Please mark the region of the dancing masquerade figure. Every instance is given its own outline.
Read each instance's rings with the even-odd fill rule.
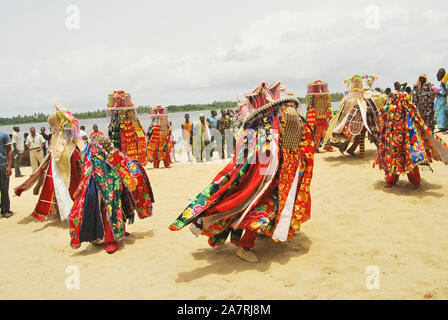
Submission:
[[[140,162],[131,159],[115,148],[108,138],[95,133],[83,152],[84,156],[81,179],[79,186],[74,195],[74,203],[69,216],[69,225],[72,248],[79,248],[82,242],[95,242],[104,237],[105,249],[108,253],[113,253],[119,248],[118,241],[123,240],[128,234],[125,229],[125,223],[133,224],[136,211],[140,219],[152,216],[152,204],[154,200],[151,187],[146,173]]]
[[[108,100],[107,109],[110,113],[109,137],[115,148],[122,152],[132,159],[140,162],[144,167],[147,163],[146,135],[140,123],[135,107],[132,102],[130,94],[121,90],[119,91],[115,91],[108,95]]]
[[[448,164],[448,146],[436,135],[432,131],[422,118],[416,106],[411,102],[408,94],[396,92],[390,97],[388,102],[384,108],[380,110],[379,116],[381,120],[382,126],[379,133],[377,156],[374,165],[376,165],[385,172],[386,187],[391,187],[397,183],[400,175],[407,174],[409,180],[417,189],[421,181],[418,166],[425,167],[430,169],[430,163],[434,160],[438,160]]]
[[[70,212],[73,202],[73,195],[77,188],[81,178],[82,149],[84,148],[84,143],[80,135],[79,125],[78,121],[69,111],[65,109],[59,104],[55,104],[56,113],[49,116],[48,120],[52,133],[51,141],[48,154],[42,163],[32,175],[21,185],[17,187],[14,191],[17,197],[34,186],[33,194],[38,195],[41,190],[38,202],[31,216],[40,220],[46,220],[50,214],[59,214],[61,221],[66,220]]]
[[[172,130],[168,120],[168,110],[166,107],[158,106],[151,109],[150,118],[151,123],[148,132],[148,161],[153,162],[154,168],[158,168],[161,161],[163,162],[165,167],[168,168],[171,166],[171,154],[173,147]]]
[[[375,90],[372,94],[372,99],[374,102],[378,110],[384,107],[386,103],[387,99],[387,95]]]
[[[319,145],[322,139],[324,138],[333,114],[332,109],[330,93],[328,89],[328,83],[318,80],[308,84],[308,88],[306,96],[307,115],[306,119],[310,126],[315,129],[314,142],[316,152],[319,152]],[[326,144],[325,149],[327,151],[333,151],[332,147]]]
[[[235,154],[232,160],[194,200],[170,226],[170,230],[177,231],[189,224],[193,233],[207,236],[210,246],[224,245],[230,234],[231,242],[238,246],[237,255],[244,260],[257,263],[258,259],[251,250],[259,233],[269,236],[275,241],[285,242],[293,237],[296,230],[300,229],[302,223],[309,219],[311,206],[310,187],[313,172],[314,154],[313,130],[299,113],[299,100],[294,96],[286,94],[283,86],[278,82],[270,87],[264,82],[251,94],[247,94],[245,106],[240,104],[239,115],[245,115],[242,124],[244,132],[238,140]]]
[[[377,113],[377,108],[371,97],[372,93],[371,88],[376,77],[369,75],[363,76],[359,75],[355,75],[344,82],[348,85],[348,91],[342,101],[338,112],[332,120],[324,141],[324,145],[330,145],[338,148],[342,154],[346,149],[349,154],[353,155],[359,144],[361,157],[365,154],[365,136],[368,131],[368,137],[371,142],[376,143],[376,138],[378,133],[379,125]],[[352,146],[347,150],[347,148],[350,142],[353,142]]]

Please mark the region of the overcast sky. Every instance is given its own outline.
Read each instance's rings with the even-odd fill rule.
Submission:
[[[53,103],[57,102],[74,112],[86,111],[105,107],[108,93],[120,89],[130,92],[136,105],[168,105],[233,100],[252,90],[262,81],[273,82],[280,80],[292,92],[299,96],[304,96],[307,83],[318,79],[327,81],[332,92],[344,90],[344,80],[355,73],[374,74],[379,77],[375,85],[384,88],[396,81],[408,81],[414,83],[420,73],[426,73],[434,84],[438,67],[448,67],[448,1],[321,1],[256,1],[248,0],[132,1],[74,0],[2,1],[0,15],[0,71],[0,116],[54,112]],[[79,9],[79,29],[76,29],[76,11],[70,9],[70,4]]]

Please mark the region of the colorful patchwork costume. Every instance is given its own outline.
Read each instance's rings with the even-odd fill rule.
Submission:
[[[80,184],[74,195],[74,203],[69,218],[70,235],[72,248],[79,248],[82,242],[93,242],[104,237],[105,248],[108,253],[114,253],[118,248],[118,241],[123,240],[128,234],[125,230],[125,222],[133,223],[136,211],[140,218],[145,218],[152,215],[152,204],[154,200],[151,187],[146,173],[140,162],[131,159],[115,148],[107,137],[95,134],[83,152],[83,164]]]
[[[147,163],[146,135],[140,123],[135,107],[132,102],[130,94],[121,90],[119,91],[115,91],[108,95],[108,100],[107,109],[110,113],[109,137],[114,145],[114,147],[122,152],[132,159],[140,162],[144,167]]]
[[[231,242],[239,247],[238,252],[252,248],[258,233],[262,233],[277,241],[285,242],[293,237],[295,231],[300,229],[302,223],[309,219],[311,206],[310,185],[313,173],[314,153],[313,130],[299,113],[299,101],[295,96],[286,94],[285,88],[278,82],[270,87],[264,82],[251,94],[247,94],[245,104],[239,104],[238,114],[244,117],[242,124],[244,131],[237,141],[235,154],[232,160],[190,204],[169,227],[173,231],[179,230],[190,224],[193,233],[207,235],[210,246],[223,245],[230,234]]]
[[[368,137],[371,142],[376,143],[379,126],[376,106],[372,99],[372,92],[371,87],[376,78],[375,76],[367,75],[363,76],[359,75],[355,75],[344,82],[348,85],[348,91],[342,101],[338,112],[333,118],[331,122],[325,138],[324,145],[330,145],[338,148],[342,154],[345,151],[353,155],[359,144],[360,148],[360,155],[364,155],[365,151],[365,144],[364,146],[365,135],[368,131]],[[353,141],[353,145],[347,150],[348,144]]]
[[[81,167],[82,155],[81,151],[84,147],[84,143],[81,139],[78,120],[67,110],[55,103],[56,113],[49,116],[48,120],[52,132],[52,136],[48,154],[38,169],[21,185],[14,189],[15,194],[19,196],[24,192],[36,185],[33,192],[36,196],[41,189],[39,200],[32,214],[33,217],[40,220],[46,220],[50,214],[59,214],[62,221],[68,218],[73,202],[73,195],[78,186],[81,176]]]
[[[420,177],[418,166],[430,168],[430,163],[434,160],[438,160],[448,164],[448,146],[436,135],[431,130],[423,120],[416,106],[411,102],[408,94],[396,92],[390,97],[388,102],[384,108],[380,110],[379,114],[382,125],[379,133],[377,157],[374,163],[374,167],[376,165],[385,172],[385,179],[388,186],[392,186],[398,181],[399,175],[407,174],[410,182],[417,186],[420,182]]]
[[[332,109],[330,93],[328,89],[328,83],[318,80],[308,84],[308,88],[306,96],[307,115],[306,119],[310,126],[315,128],[314,143],[316,152],[319,152],[319,145],[322,139],[324,138],[333,114]],[[327,145],[325,147],[325,151],[333,151],[331,146]]]
[[[154,168],[159,168],[160,161],[163,162],[165,167],[167,168],[171,166],[171,154],[173,147],[172,131],[168,119],[168,110],[166,107],[158,106],[151,109],[150,118],[151,123],[148,132],[148,161],[153,162]]]

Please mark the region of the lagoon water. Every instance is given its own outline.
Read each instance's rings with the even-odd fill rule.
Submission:
[[[181,131],[181,125],[183,122],[185,113],[190,114],[190,121],[194,122],[198,120],[200,113],[204,113],[206,117],[210,116],[210,110],[199,110],[197,111],[191,111],[183,112],[169,113],[169,119],[172,123],[172,130],[175,141],[180,141],[182,132]],[[109,122],[109,118],[97,118],[95,119],[88,119],[80,120],[80,125],[84,125],[88,134],[92,131],[92,126],[97,123],[99,130],[103,131],[105,135],[107,135]],[[20,124],[21,134],[23,138],[23,132],[29,132],[31,127],[35,127],[37,132],[40,132],[40,128],[43,127],[47,128],[47,133],[49,133],[49,126],[47,122],[43,123]],[[149,128],[149,114],[139,114],[140,121],[145,131]],[[13,125],[9,125],[5,126],[0,126],[0,130],[9,133],[13,133]],[[340,102],[332,102],[333,110],[337,110],[339,106]],[[301,105],[302,110],[302,114],[306,114],[305,105],[303,102]],[[218,119],[220,116],[220,111],[218,110]]]

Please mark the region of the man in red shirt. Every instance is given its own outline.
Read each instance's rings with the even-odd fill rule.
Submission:
[[[97,124],[94,124],[93,127],[93,131],[90,135],[90,139],[94,134],[97,134],[104,135],[104,133],[98,129],[98,128]]]

